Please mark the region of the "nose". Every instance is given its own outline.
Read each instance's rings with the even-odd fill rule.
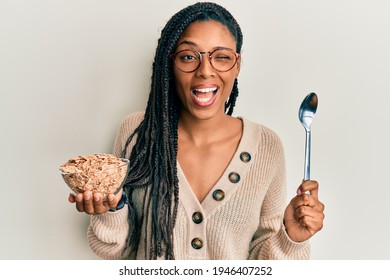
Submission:
[[[209,53],[210,52],[200,52],[201,56],[202,54],[202,59],[200,64],[197,70],[196,69],[196,74],[198,77],[207,78],[214,77],[215,75],[215,70],[211,64]]]

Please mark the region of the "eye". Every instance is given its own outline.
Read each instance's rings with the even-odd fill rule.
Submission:
[[[180,63],[190,63],[197,62],[199,61],[199,57],[197,53],[191,50],[186,50],[179,52],[176,58],[176,59],[180,61]]]
[[[182,61],[186,61],[197,60],[197,59],[196,57],[192,55],[187,54],[185,55],[181,55],[180,58]]]
[[[213,53],[211,58],[216,62],[229,62],[233,60],[234,60],[234,53],[228,50],[218,50]]]
[[[213,59],[216,60],[231,60],[232,58],[228,56],[224,55],[220,55],[216,56],[213,56]]]

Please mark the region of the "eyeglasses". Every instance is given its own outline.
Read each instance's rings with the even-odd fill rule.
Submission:
[[[179,51],[171,55],[172,60],[173,59],[174,63],[179,70],[186,73],[190,73],[196,71],[200,66],[202,62],[202,54],[208,54],[209,61],[212,67],[216,70],[220,72],[226,72],[232,69],[236,64],[241,54],[236,53],[232,50],[227,48],[219,48],[212,51],[206,52],[200,52],[195,50],[187,49]]]

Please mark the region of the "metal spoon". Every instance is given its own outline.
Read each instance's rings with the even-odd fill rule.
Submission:
[[[304,172],[304,180],[310,180],[310,162],[311,140],[311,124],[317,109],[318,103],[318,96],[314,93],[309,93],[302,102],[299,111],[299,119],[306,131],[305,157]]]

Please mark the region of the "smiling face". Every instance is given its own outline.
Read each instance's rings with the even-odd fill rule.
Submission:
[[[239,74],[240,62],[239,58],[234,68],[226,72],[220,72],[214,69],[209,60],[207,53],[202,56],[202,62],[196,71],[189,73],[182,72],[174,65],[175,88],[181,103],[181,114],[193,117],[199,119],[208,119],[214,117],[220,117],[225,115],[225,103],[229,97],[235,80]],[[236,41],[228,29],[220,23],[212,20],[207,21],[198,21],[189,25],[181,35],[178,41],[176,52],[187,49],[195,50],[199,52],[210,52],[218,48],[227,48],[236,52]]]

